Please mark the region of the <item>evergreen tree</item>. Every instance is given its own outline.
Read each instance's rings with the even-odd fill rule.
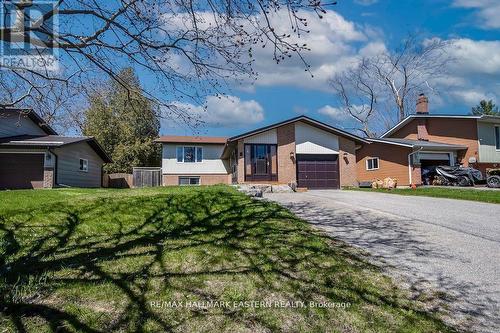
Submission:
[[[494,104],[492,100],[487,101],[485,100],[481,100],[479,104],[477,106],[473,107],[472,108],[471,114],[476,115],[500,115],[499,108]]]
[[[93,136],[100,142],[104,149],[112,158],[114,162],[104,167],[106,173],[115,173],[120,172],[131,173],[133,167],[148,166],[159,166],[161,147],[153,141],[159,136],[160,123],[158,107],[142,94],[142,90],[138,79],[132,68],[125,68],[118,74],[119,82],[112,79],[104,90],[89,97],[89,107],[85,112],[85,119],[83,134],[89,136]]]

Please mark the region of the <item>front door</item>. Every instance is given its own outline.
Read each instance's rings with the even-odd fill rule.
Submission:
[[[268,144],[245,144],[245,181],[277,181],[277,155],[276,153],[277,149],[276,145]]]

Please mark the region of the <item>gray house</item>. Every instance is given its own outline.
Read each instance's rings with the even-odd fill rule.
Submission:
[[[0,189],[16,189],[49,188],[60,186],[83,187],[100,187],[102,182],[102,167],[104,163],[111,163],[112,161],[93,137],[68,137],[59,135],[38,115],[33,110],[9,109],[0,109]]]

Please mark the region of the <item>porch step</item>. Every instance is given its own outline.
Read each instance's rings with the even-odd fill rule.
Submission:
[[[308,188],[302,187],[298,187],[294,190],[297,192],[307,192],[308,190]]]

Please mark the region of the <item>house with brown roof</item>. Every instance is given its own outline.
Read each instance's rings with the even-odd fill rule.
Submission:
[[[338,188],[342,186],[357,186],[356,149],[369,142],[362,138],[306,116],[300,116],[229,138],[211,137],[162,136],[156,141],[162,144],[162,169],[164,185],[208,185],[220,183],[229,184],[259,183],[294,184],[299,187],[310,188]]]
[[[429,114],[428,99],[422,94],[417,101],[417,113],[407,117],[377,139],[367,139],[370,143],[362,146],[357,152],[358,181],[371,181],[388,177],[397,178],[400,185],[422,184],[422,169],[427,167],[443,165],[455,165],[470,166],[485,172],[486,168],[500,167],[500,117],[483,115],[437,115]]]
[[[92,137],[73,137],[61,136],[38,115],[33,110],[9,109],[0,109],[0,189],[16,189],[49,188],[60,186],[85,187],[100,187],[102,180],[102,164],[112,162],[110,158],[104,151],[97,141]]]

